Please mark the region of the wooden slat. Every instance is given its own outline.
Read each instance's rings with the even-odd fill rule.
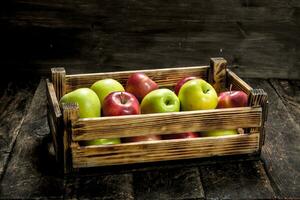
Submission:
[[[194,76],[206,79],[207,75],[208,66],[195,66],[193,67],[184,67],[159,69],[143,70],[138,70],[126,71],[116,72],[96,73],[86,74],[66,75],[66,91],[69,92],[80,87],[91,87],[92,84],[97,81],[106,78],[112,78],[118,80],[121,84],[125,85],[128,78],[132,73],[139,72],[143,72],[152,79],[159,84],[159,86],[167,87],[174,86],[178,81],[184,77],[190,76]]]
[[[241,90],[245,92],[245,93],[249,95],[252,89],[252,87],[247,84],[247,83],[237,76],[234,72],[229,69],[227,69],[227,88],[229,88],[232,83],[232,90]]]
[[[55,150],[56,156],[56,158],[60,163],[63,152],[63,141],[62,136],[63,132],[62,119],[62,115],[57,98],[56,96],[54,87],[52,83],[47,79],[46,80],[46,86],[47,102],[48,106],[47,107],[48,111],[47,116],[49,126],[51,134],[52,134],[53,142]]]
[[[244,154],[248,154],[256,152],[259,146],[259,133],[252,134],[242,134],[230,136],[215,137],[171,140],[165,141],[156,141],[113,145],[99,146],[84,146],[82,147],[75,145],[71,147],[72,151],[73,165],[74,168],[91,167],[97,166],[114,165],[136,163],[151,162],[155,161],[172,160],[195,158],[229,155]]]
[[[51,109],[51,111],[53,115],[53,117],[58,118],[62,116],[62,114],[59,106],[58,99],[55,92],[54,86],[47,78],[46,80],[47,88],[46,93],[47,91],[47,97],[48,103]]]
[[[242,107],[244,108],[234,108],[220,109],[196,111],[166,113],[122,116],[80,119],[73,124],[73,141],[88,140],[100,138],[125,137],[152,134],[160,134],[179,133],[189,131],[196,131],[218,129],[230,129],[252,127],[259,127],[261,124],[261,116],[262,118],[261,108]]]

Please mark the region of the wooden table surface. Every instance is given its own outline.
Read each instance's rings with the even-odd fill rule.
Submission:
[[[199,160],[192,160],[162,163],[146,164],[137,168],[132,167],[100,169],[91,175],[74,175],[63,178],[58,172],[58,168],[50,148],[51,141],[46,116],[46,104],[45,80],[13,81],[1,85],[0,94],[1,99],[0,110],[0,198],[5,199],[22,198],[46,198],[61,199],[65,198],[109,199],[209,199],[222,198],[243,199],[300,198],[300,83],[295,81],[251,79],[245,80],[255,88],[263,88],[269,95],[269,106],[268,121],[266,125],[266,140],[259,160],[242,160],[235,158],[221,159],[216,162],[208,162],[203,166]]]

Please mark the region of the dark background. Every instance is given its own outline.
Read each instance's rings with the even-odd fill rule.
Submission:
[[[6,0],[1,3],[0,14],[1,31],[0,36],[0,68],[9,71],[1,74],[1,79],[6,78],[36,76],[48,76],[51,67],[66,67],[67,73],[94,72],[149,68],[158,68],[195,65],[207,65],[210,57],[223,56],[241,77],[300,79],[300,54],[298,46],[300,45],[300,0],[294,0],[160,0],[66,0],[62,1],[34,0]]]

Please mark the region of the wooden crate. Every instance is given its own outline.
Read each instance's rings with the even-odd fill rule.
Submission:
[[[144,70],[137,70],[145,73],[162,87],[172,88],[181,78],[189,76],[197,76],[210,82],[218,92],[225,90],[231,84],[234,90],[242,90],[248,94],[249,100],[249,106],[247,107],[207,110],[134,115],[92,118],[79,118],[79,110],[78,105],[73,103],[65,104],[60,108],[58,101],[64,94],[81,87],[89,87],[96,81],[105,78],[114,78],[124,85],[129,75],[138,71],[129,71],[101,73],[67,75],[64,68],[52,68],[52,83],[47,79],[48,119],[49,125],[52,135],[57,158],[63,164],[65,173],[75,169],[102,166],[184,159],[244,154],[259,154],[264,141],[264,125],[267,114],[267,94],[261,89],[254,89],[241,79],[227,67],[227,62],[222,58],[211,58],[209,66],[201,66]],[[152,134],[170,134],[190,131],[195,132],[217,129],[236,129],[242,127],[245,133],[236,135],[215,137],[205,137],[186,139],[180,139],[127,143],[113,145],[81,146],[80,141],[108,138],[138,136]]]

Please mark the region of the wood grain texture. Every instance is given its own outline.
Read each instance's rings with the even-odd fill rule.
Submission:
[[[194,199],[204,199],[204,193],[201,181],[200,174],[197,167],[179,167],[181,168],[166,169],[154,170],[150,170],[143,172],[139,172],[133,173],[133,185],[135,193],[135,199],[140,200],[150,200],[154,199],[167,200],[171,199],[175,200]]]
[[[300,118],[300,81],[280,80],[270,79],[270,83],[288,110],[288,111],[297,122]]]
[[[230,88],[231,85],[232,89],[233,90],[239,90],[243,91],[249,96],[251,91],[253,88],[243,80],[239,77],[232,71],[229,69],[225,70],[227,71],[226,76],[227,80],[227,84],[226,88]]]
[[[37,83],[31,84],[26,83],[22,82],[10,82],[5,84],[0,87],[6,86],[8,88],[1,90],[0,105],[0,162],[0,181],[2,176],[5,171],[8,161],[19,133],[21,127],[23,123],[25,115],[28,110],[30,104],[34,93],[34,87]]]
[[[1,32],[1,62],[12,72],[48,75],[51,66],[63,66],[68,71],[74,73],[109,71],[119,71],[133,69],[144,69],[174,66],[191,66],[210,62],[207,58],[221,56],[226,58],[228,62],[241,77],[282,78],[299,79],[299,53],[298,48],[300,41],[298,35],[300,31],[299,20],[299,7],[297,1],[263,0],[259,1],[255,0],[212,0],[204,1],[190,0],[186,2],[172,1],[174,2],[155,0],[149,2],[145,0],[137,1],[124,0],[110,1],[79,0],[75,2],[70,0],[65,0],[61,2],[49,2],[45,0],[28,1],[20,0],[3,3],[0,16],[0,22],[4,28]]]
[[[56,96],[58,101],[60,100],[62,96],[66,93],[66,87],[65,78],[66,72],[64,68],[51,68],[52,81]]]
[[[134,70],[130,71],[112,72],[100,73],[82,74],[66,75],[66,88],[67,92],[69,92],[80,87],[86,87],[90,88],[93,83],[99,80],[107,78],[111,78],[119,81],[123,85],[125,86],[127,80],[130,75],[136,72],[142,72],[144,73],[153,80],[161,87],[174,87],[179,80],[185,77],[194,76],[205,79],[207,78],[207,74],[208,66],[196,66],[192,67],[181,67],[175,68],[144,70]]]
[[[266,80],[253,80],[246,80],[254,87],[262,88],[268,93],[269,99],[269,107],[268,120],[265,125],[266,129],[266,136],[264,147],[263,145],[261,156],[266,165],[266,169],[276,193],[281,199],[282,197],[289,198],[298,198],[300,195],[299,190],[300,174],[299,168],[300,164],[299,154],[300,130],[298,120],[292,117],[288,110],[271,85]]]
[[[182,112],[149,114],[141,115],[132,115],[112,117],[91,118],[81,119],[72,124],[73,133],[72,138],[74,141],[89,140],[100,138],[107,138],[124,137],[153,134],[161,134],[180,133],[190,131],[195,132],[203,130],[224,129],[231,129],[251,127],[261,127],[261,108],[242,107],[244,108],[232,108],[208,110]]]
[[[262,89],[252,89],[250,93],[248,102],[250,106],[255,107],[261,107],[262,109],[262,116],[261,127],[253,128],[250,129],[250,132],[257,132],[259,131],[261,135],[260,140],[260,150],[264,143],[265,137],[265,128],[264,126],[267,119],[268,111],[268,96],[266,92]]]
[[[75,145],[71,147],[72,149],[73,167],[77,168],[124,164],[150,162],[157,161],[172,160],[207,157],[227,155],[246,154],[257,152],[259,145],[259,133],[254,133],[249,135],[245,134],[230,136],[199,138],[180,140],[153,141],[149,142],[133,143],[113,145],[95,146],[81,146]]]
[[[63,103],[62,105],[62,109],[64,126],[62,127],[63,129],[63,152],[64,172],[67,173],[68,173],[72,171],[72,164],[71,149],[70,149],[72,138],[72,129],[71,127],[72,123],[73,123],[79,119],[79,107],[78,103]]]
[[[121,174],[117,172],[113,174],[104,175],[100,173],[95,174],[91,175],[81,176],[77,176],[69,177],[65,182],[65,190],[64,199],[109,199],[116,200],[114,199],[125,200],[134,200],[133,178],[131,173],[123,173]]]
[[[218,94],[221,92],[225,91],[226,87],[226,74],[227,62],[224,58],[218,57],[220,58],[211,58],[210,61],[210,67],[209,71],[210,75],[209,80],[210,83],[214,88]]]
[[[61,159],[63,152],[63,132],[62,115],[56,95],[54,87],[52,83],[51,84],[47,78],[46,80],[46,84],[47,104],[47,117],[50,130],[53,138],[53,142],[56,154],[56,158],[60,163],[62,159],[62,157]]]
[[[272,187],[269,179],[264,169],[263,163],[260,161],[248,161],[246,162],[236,162],[224,164],[220,164],[203,166],[199,167],[200,169],[202,181],[206,197],[206,199],[274,199],[276,195]]]
[[[63,197],[64,188],[63,187],[63,181],[58,174],[59,168],[56,164],[55,158],[48,153],[48,146],[51,142],[51,135],[49,135],[49,130],[46,117],[46,102],[45,81],[41,80],[33,98],[18,135],[5,173],[1,182],[1,186],[0,199],[23,199],[46,198],[50,198],[59,199]]]

